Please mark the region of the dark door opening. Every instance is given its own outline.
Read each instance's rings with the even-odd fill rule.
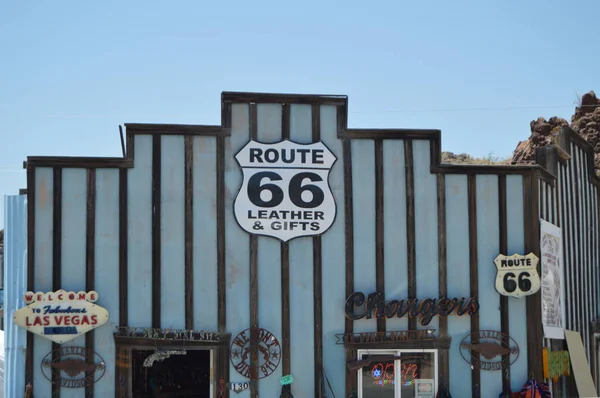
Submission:
[[[201,398],[210,398],[210,350],[188,350],[177,353],[167,351],[161,353],[169,353],[168,357],[155,350],[132,350],[132,384],[133,396],[137,398],[173,398],[178,397]]]

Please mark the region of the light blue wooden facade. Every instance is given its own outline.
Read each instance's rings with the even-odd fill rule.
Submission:
[[[229,333],[233,336],[251,326],[251,289],[257,289],[258,326],[271,331],[282,343],[284,334],[289,333],[289,351],[284,350],[282,363],[272,375],[257,382],[257,388],[233,395],[242,398],[258,393],[261,397],[279,397],[286,358],[294,381],[291,390],[295,398],[322,396],[349,397],[357,385],[345,368],[354,351],[336,343],[336,334],[378,331],[375,319],[348,322],[343,311],[348,291],[374,292],[382,284],[387,299],[403,299],[409,297],[409,268],[415,269],[416,298],[471,297],[474,289],[481,308],[477,314],[478,330],[502,330],[500,297],[494,288],[496,269],[493,261],[505,240],[507,254],[536,252],[536,185],[553,179],[540,167],[497,166],[477,167],[440,165],[440,136],[437,130],[359,130],[346,128],[347,102],[346,97],[231,94],[223,95],[223,126],[133,125],[127,126],[127,151],[123,159],[30,157],[28,161],[28,193],[34,232],[28,236],[34,254],[28,290],[51,291],[58,283],[63,290],[86,290],[86,264],[93,263],[93,289],[100,293],[98,304],[109,310],[110,321],[93,332],[94,348],[106,361],[107,374],[90,389],[96,397],[128,396],[127,382],[118,371],[118,352],[113,335],[118,326],[185,329],[190,320],[194,329]],[[270,237],[257,237],[257,285],[251,282],[251,248],[249,235],[238,226],[233,215],[233,201],[243,178],[234,156],[250,139],[253,128],[260,142],[278,142],[288,130],[291,141],[310,144],[316,136],[338,157],[330,175],[330,185],[337,204],[336,222],[320,239],[298,238],[289,242],[289,285],[282,280],[282,243]],[[478,389],[484,397],[499,395],[505,374],[500,371],[473,371],[458,352],[461,339],[473,331],[470,316],[449,315],[445,324],[436,316],[428,327],[452,339],[448,352],[439,354],[438,382],[445,381],[454,397],[473,396]],[[510,367],[510,383],[515,390],[542,367],[530,351],[540,354],[543,341],[529,327],[536,300],[510,298],[506,307],[510,321],[508,332],[521,348],[518,359]],[[52,384],[41,374],[40,361],[53,349],[50,340],[30,336],[27,382],[32,381],[35,397],[52,397]],[[217,397],[219,381],[244,381],[229,361],[229,350],[220,349],[213,364],[214,393]],[[186,186],[193,196],[191,261],[186,255]],[[186,310],[186,260],[193,271],[192,318]],[[387,331],[407,330],[410,326],[407,318],[385,320]],[[60,397],[85,397],[85,389],[59,389]],[[154,216],[153,190],[158,187],[160,217]],[[321,262],[322,274],[314,275],[314,261]],[[68,345],[86,346],[83,335]],[[313,317],[317,304],[321,304],[322,318]],[[160,297],[154,293],[156,276],[160,281]],[[160,307],[160,318],[153,319],[153,306]],[[321,245],[320,260],[315,260],[315,245]],[[186,165],[191,167],[191,183],[186,181]],[[90,192],[95,196],[91,210],[87,203]],[[376,278],[377,261],[385,273]],[[60,281],[52,280],[59,265]],[[320,280],[322,290],[314,289],[315,280]],[[93,210],[93,233],[88,224]],[[282,298],[288,292],[290,309]],[[288,324],[282,316],[289,309]],[[414,243],[414,258],[408,255]],[[89,250],[92,235],[94,251]],[[377,163],[382,167],[378,178]]]

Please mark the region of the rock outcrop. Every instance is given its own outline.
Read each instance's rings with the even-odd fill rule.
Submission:
[[[530,122],[531,134],[528,140],[519,142],[513,154],[512,160],[511,164],[530,164],[535,162],[535,150],[539,147],[551,144],[554,136],[558,134],[563,126],[569,126],[593,146],[595,154],[595,161],[596,169],[600,170],[600,101],[594,92],[590,91],[581,97],[581,103],[576,109],[570,123],[566,120],[558,117],[552,117],[547,120],[541,117],[536,120]]]

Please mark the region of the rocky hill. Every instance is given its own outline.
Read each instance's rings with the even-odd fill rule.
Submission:
[[[576,108],[570,123],[565,119],[557,117],[552,117],[547,120],[541,117],[535,120],[530,123],[531,133],[530,137],[525,141],[519,142],[513,154],[511,164],[530,164],[535,162],[535,151],[537,147],[548,145],[552,143],[553,137],[557,135],[563,126],[569,126],[591,144],[594,149],[596,171],[600,170],[600,101],[594,92],[590,91],[581,97],[580,104]]]

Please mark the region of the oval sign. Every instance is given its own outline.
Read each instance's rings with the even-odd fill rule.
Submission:
[[[103,377],[106,370],[106,366],[102,357],[94,351],[81,347],[62,347],[47,354],[42,361],[41,365],[42,373],[48,380],[52,382],[54,376],[60,386],[67,388],[82,388],[93,384]]]

